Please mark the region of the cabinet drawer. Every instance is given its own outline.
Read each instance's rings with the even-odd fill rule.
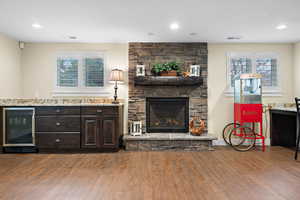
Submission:
[[[67,149],[71,149],[80,148],[80,133],[36,133],[36,139],[37,147],[40,148],[54,148]]]
[[[44,107],[37,107],[36,110],[36,114],[37,116],[42,115],[80,115],[80,108],[79,106],[75,107],[71,106],[70,107],[62,106],[46,106]]]
[[[100,107],[92,106],[94,107],[86,106],[84,107],[82,107],[82,111],[81,111],[83,115],[117,115],[118,113],[118,107],[116,106],[107,106],[103,107],[105,106]]]
[[[57,140],[56,134],[48,133],[36,133],[36,144],[38,148],[55,148],[56,146],[56,138]]]
[[[80,116],[40,116],[36,117],[36,131],[39,132],[80,132]]]

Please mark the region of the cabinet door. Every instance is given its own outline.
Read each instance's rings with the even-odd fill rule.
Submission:
[[[101,121],[102,121],[101,125],[102,124],[100,136],[100,147],[103,148],[116,148],[118,147],[117,128],[117,118],[115,117],[103,117]]]
[[[85,148],[96,148],[99,144],[99,133],[98,135],[99,129],[99,121],[96,116],[94,117],[82,117],[82,147]]]

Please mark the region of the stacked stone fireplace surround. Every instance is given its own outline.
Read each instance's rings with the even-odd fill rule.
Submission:
[[[143,125],[143,130],[146,130],[146,97],[189,97],[189,118],[197,116],[204,120],[205,120],[207,126],[207,75],[208,77],[207,68],[208,54],[207,43],[129,43],[129,94],[128,117],[129,123],[132,121],[142,121]],[[146,71],[146,76],[151,75],[152,64],[168,62],[170,61],[176,61],[182,64],[182,71],[189,71],[190,65],[197,64],[201,66],[201,76],[203,80],[203,84],[192,86],[145,86],[135,85],[134,79],[136,75],[136,65],[141,64],[145,65]],[[212,144],[212,138],[207,135],[207,128],[202,137],[192,136],[188,133],[183,133],[179,134],[173,133],[147,133],[142,136],[124,136],[125,145],[127,150],[150,150],[173,149],[199,150],[210,149]]]

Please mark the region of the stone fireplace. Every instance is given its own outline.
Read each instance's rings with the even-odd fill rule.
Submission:
[[[128,135],[124,136],[124,143],[127,150],[152,150],[173,149],[196,150],[203,150],[211,149],[213,137],[207,135],[207,128],[202,136],[194,136],[190,135],[188,125],[191,118],[195,116],[199,117],[205,121],[207,126],[207,62],[208,56],[207,43],[129,43],[129,93],[128,116],[128,121],[142,121],[144,135],[140,136],[132,136]],[[190,65],[200,65],[201,77],[197,80],[189,77],[187,82],[184,77],[175,77],[171,80],[163,77],[152,77],[151,70],[153,64],[174,61],[181,63],[182,71],[189,71]],[[136,77],[136,65],[144,64],[146,71],[146,77],[141,79]]]
[[[128,121],[142,121],[144,129],[144,132],[148,132],[146,118],[147,107],[146,104],[146,99],[154,97],[155,98],[159,97],[170,98],[188,98],[189,100],[188,120],[194,116],[198,116],[207,122],[207,53],[208,55],[207,47],[207,43],[129,43],[129,112]],[[182,64],[182,71],[189,71],[190,65],[196,64],[200,65],[201,71],[202,84],[197,85],[179,86],[144,86],[135,84],[136,69],[136,65],[141,64],[145,65],[146,71],[146,76],[151,75],[151,69],[153,64],[158,63],[168,62],[171,61],[176,61]],[[185,128],[181,133],[188,133]]]
[[[146,132],[149,133],[187,133],[189,130],[188,126],[189,124],[189,99],[185,97],[169,98],[163,97],[165,98],[157,97],[146,97]]]

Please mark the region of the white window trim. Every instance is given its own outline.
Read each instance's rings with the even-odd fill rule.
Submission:
[[[224,93],[227,96],[234,96],[234,89],[231,85],[230,63],[230,59],[234,57],[239,57],[237,58],[244,56],[250,58],[251,58],[252,68],[252,73],[256,73],[256,67],[253,67],[253,63],[257,63],[255,58],[262,57],[269,57],[276,58],[277,60],[277,86],[275,87],[264,87],[262,88],[262,92],[263,96],[282,96],[280,76],[281,72],[280,62],[278,53],[270,52],[230,52],[228,53],[227,54],[226,75],[226,89]]]
[[[109,83],[108,77],[109,71],[107,64],[107,59],[106,52],[104,51],[68,51],[66,52],[58,52],[55,57],[55,68],[54,89],[52,93],[53,98],[54,97],[67,96],[97,96],[106,97],[110,96],[111,92],[108,90],[107,86]],[[68,57],[77,58],[79,59],[78,72],[78,87],[59,87],[57,84],[57,58],[59,58],[60,57]],[[87,57],[91,58],[95,57],[100,58],[98,57],[103,58],[104,66],[104,85],[101,87],[85,87],[84,78],[84,67],[82,61],[82,57]]]

